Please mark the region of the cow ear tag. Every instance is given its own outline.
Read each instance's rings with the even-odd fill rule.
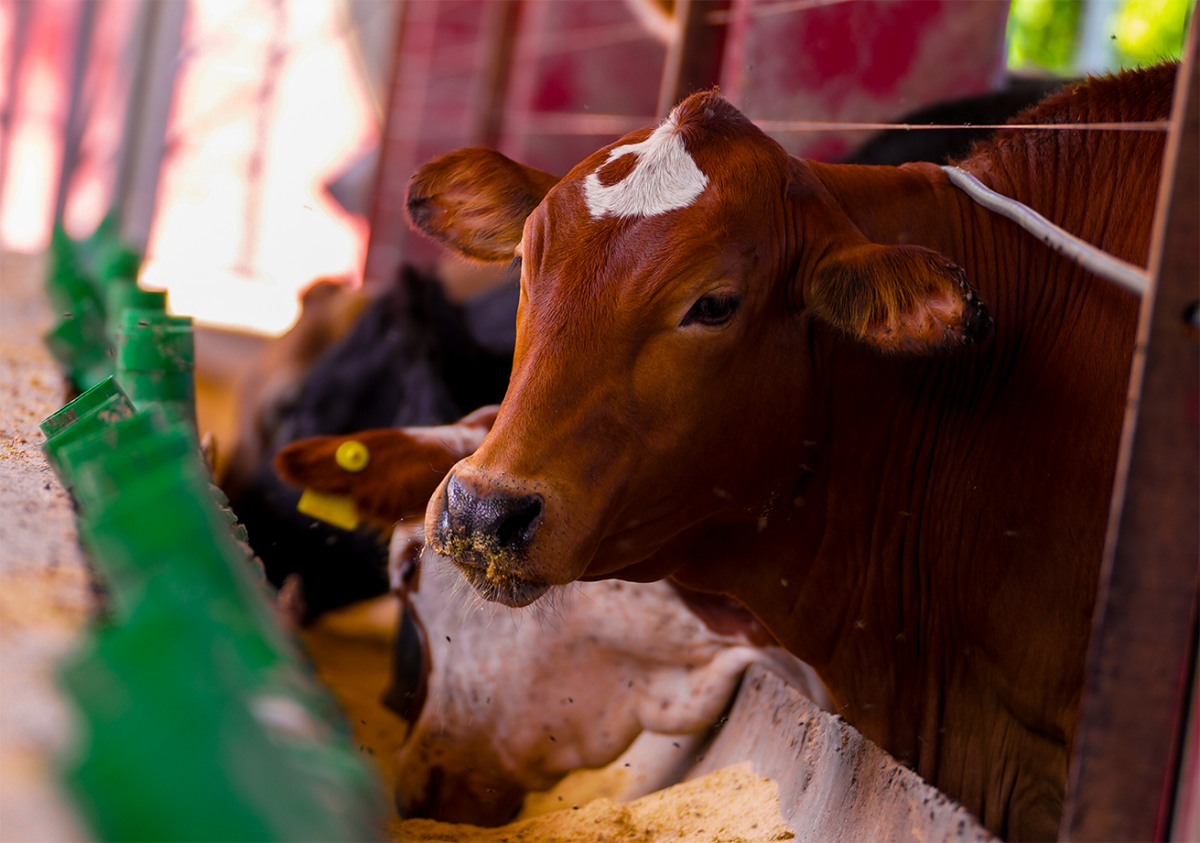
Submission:
[[[363,443],[353,440],[349,440],[339,445],[335,453],[335,460],[337,465],[348,472],[360,472],[368,465],[370,458],[369,450]]]
[[[297,505],[297,510],[301,513],[349,531],[356,530],[360,521],[353,499],[345,496],[323,494],[310,489],[305,489]],[[369,450],[363,443],[355,440],[349,440],[339,445],[335,453],[335,462],[339,467],[348,472],[354,473],[362,471],[367,465],[370,459]]]
[[[353,499],[349,497],[324,494],[305,488],[297,505],[297,511],[303,514],[348,531],[355,530],[359,524],[359,517]]]

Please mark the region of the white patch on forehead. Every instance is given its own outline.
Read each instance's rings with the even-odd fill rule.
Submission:
[[[619,146],[611,150],[605,164],[586,177],[584,183],[585,199],[593,221],[608,215],[619,217],[653,216],[690,205],[706,188],[708,180],[687,151],[672,116],[642,142]],[[601,184],[598,171],[615,160],[629,154],[638,155],[638,161],[625,178],[612,185]]]

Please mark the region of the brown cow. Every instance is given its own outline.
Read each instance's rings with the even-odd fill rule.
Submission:
[[[409,214],[427,233],[478,258],[522,260],[515,366],[494,427],[477,452],[457,465],[429,503],[426,536],[483,596],[517,607],[577,578],[666,578],[738,598],[792,652],[815,667],[847,720],[1011,840],[1056,836],[1074,735],[1138,308],[1137,298],[1055,255],[1024,231],[975,205],[930,164],[873,168],[796,160],[714,92],[685,99],[660,127],[637,131],[585,160],[560,181],[525,169],[484,149],[455,152],[422,168],[410,183]],[[961,164],[987,184],[1120,258],[1146,263],[1164,136],[1152,132],[1007,130]],[[1159,120],[1170,114],[1174,64],[1073,85],[1017,120],[1040,123]]]

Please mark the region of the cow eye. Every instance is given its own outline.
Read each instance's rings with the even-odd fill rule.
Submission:
[[[680,323],[680,327],[696,324],[711,326],[720,326],[726,324],[732,318],[740,304],[740,297],[736,295],[727,295],[712,294],[703,296],[694,303]]]

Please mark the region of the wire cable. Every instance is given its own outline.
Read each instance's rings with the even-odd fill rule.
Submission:
[[[1149,282],[1147,273],[1141,268],[1115,257],[1066,231],[1022,203],[991,190],[972,175],[955,166],[942,166],[951,182],[982,206],[1011,220],[1032,234],[1052,249],[1075,261],[1091,272],[1109,280],[1140,296],[1145,294]]]

